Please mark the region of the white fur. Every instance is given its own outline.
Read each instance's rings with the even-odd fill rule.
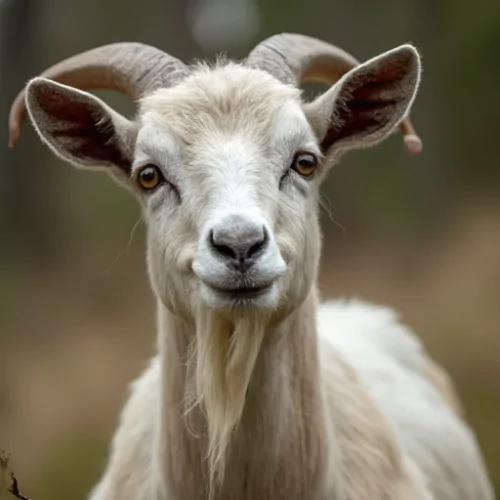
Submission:
[[[320,307],[318,318],[318,332],[324,343],[335,347],[356,370],[370,394],[389,421],[398,441],[405,459],[411,468],[435,499],[493,499],[493,492],[483,472],[484,464],[478,452],[476,440],[469,428],[457,419],[437,389],[423,374],[427,356],[420,342],[409,329],[401,324],[393,310],[357,301],[331,301]]]
[[[401,324],[392,310],[357,301],[331,301],[321,306],[318,313],[319,355],[323,378],[327,386],[343,377],[335,361],[337,349],[355,369],[367,391],[388,420],[397,440],[401,460],[418,493],[414,496],[390,496],[396,500],[490,500],[494,498],[475,439],[467,426],[456,417],[439,392],[422,374],[427,358],[421,344],[409,329]],[[179,498],[163,489],[154,455],[157,444],[154,429],[159,423],[152,418],[158,409],[158,388],[161,384],[160,360],[156,357],[138,381],[133,384],[131,397],[125,408],[119,429],[113,441],[112,460],[103,479],[91,496],[92,500],[120,498],[111,492],[118,490],[128,492],[131,499],[165,498],[172,500]],[[324,496],[311,496],[303,500],[358,499],[367,497],[342,488],[343,481],[341,468],[331,470],[332,494]],[[331,414],[333,434],[346,425]],[[157,490],[164,491],[157,497],[152,494]],[[335,436],[330,436],[330,441],[335,442]]]
[[[283,84],[265,72],[235,64],[198,67],[178,85],[142,98],[137,122],[116,130],[105,106],[68,88],[39,78],[28,85],[28,108],[39,134],[60,156],[85,166],[106,155],[140,201],[148,227],[148,271],[157,298],[159,353],[133,387],[113,440],[109,462],[101,480],[91,495],[91,500],[443,500],[493,500],[493,495],[476,441],[460,414],[458,401],[446,374],[427,357],[418,341],[390,310],[356,302],[332,302],[317,310],[316,284],[320,253],[318,210],[319,186],[338,150],[373,145],[389,135],[408,112],[418,87],[420,66],[415,49],[404,47],[361,65],[311,105],[303,104],[299,90]],[[266,295],[244,302],[222,295],[216,288],[243,280],[207,243],[209,232],[235,214],[245,224],[265,227],[270,241],[245,280],[269,285]],[[144,164],[154,164],[167,180],[152,191],[140,191],[134,178]],[[295,155],[304,150],[319,157],[316,175],[306,180],[291,168]],[[110,126],[107,131],[88,129],[88,119],[98,113]],[[65,107],[79,106],[69,134]],[[134,143],[133,159],[125,146]],[[348,101],[357,94],[360,102]]]

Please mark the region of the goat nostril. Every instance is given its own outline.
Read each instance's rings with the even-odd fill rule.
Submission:
[[[216,242],[214,238],[214,232],[210,230],[209,239],[210,243],[213,249],[219,254],[223,256],[228,257],[232,259],[237,259],[238,257],[234,249],[225,242]]]
[[[263,227],[262,230],[262,238],[258,239],[260,240],[252,243],[253,243],[249,248],[246,257],[249,258],[254,257],[266,247],[268,239],[267,231]]]

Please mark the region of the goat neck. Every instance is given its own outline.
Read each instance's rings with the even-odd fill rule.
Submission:
[[[318,365],[315,317],[317,299],[313,289],[305,301],[281,323],[266,329],[247,393],[241,421],[232,435],[227,454],[225,478],[215,490],[215,499],[279,499],[286,490],[288,499],[309,498],[318,489],[327,468],[327,430]],[[195,337],[195,325],[187,322],[160,306],[160,349],[162,364],[162,389],[160,413],[160,460],[170,486],[174,491],[166,492],[176,498],[207,499],[208,486],[206,464],[206,422],[202,408],[196,407],[185,415],[189,386],[190,349]]]

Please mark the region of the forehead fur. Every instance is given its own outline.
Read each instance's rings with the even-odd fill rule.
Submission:
[[[292,86],[283,84],[264,71],[248,68],[236,63],[219,64],[213,67],[204,64],[196,67],[194,72],[180,84],[172,88],[159,90],[153,94],[144,98],[140,103],[141,115],[144,121],[153,120],[156,124],[166,126],[180,139],[189,144],[201,132],[217,131],[230,133],[236,130],[250,134],[258,134],[269,129],[271,122],[286,104],[300,106],[300,90]]]

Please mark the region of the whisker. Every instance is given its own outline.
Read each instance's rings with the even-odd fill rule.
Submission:
[[[324,209],[328,216],[331,222],[332,222],[338,227],[341,229],[343,238],[344,240],[348,240],[347,232],[346,229],[340,222],[333,218],[330,202],[327,196],[321,193],[319,198],[319,202],[320,206]]]
[[[133,241],[136,231],[143,219],[142,220],[142,216],[134,225],[131,231],[128,242],[126,246],[123,251],[118,254],[117,256],[111,263],[108,267],[105,272],[107,275],[111,270],[112,268],[123,255],[127,252],[131,245]]]

